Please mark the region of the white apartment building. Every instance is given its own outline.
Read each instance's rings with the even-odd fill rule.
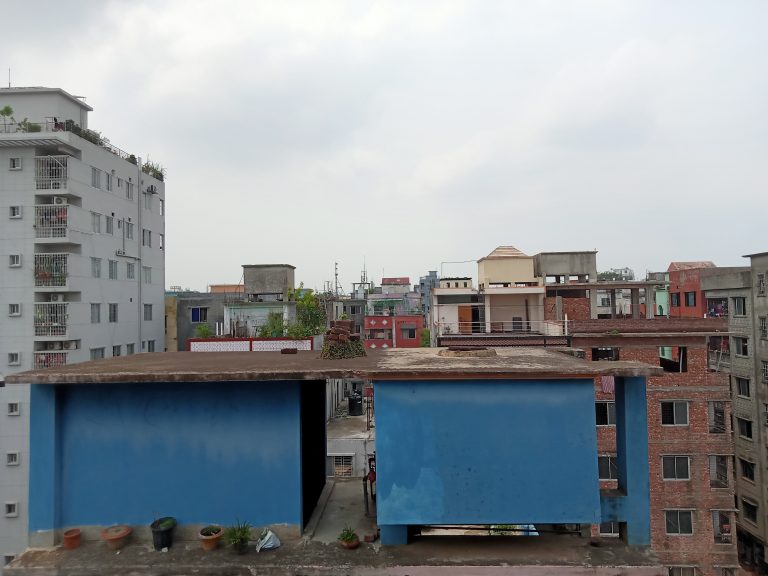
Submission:
[[[140,160],[116,148],[97,133],[87,129],[90,107],[81,99],[55,88],[0,88],[0,379],[11,373],[134,353],[164,351],[165,192],[162,175],[149,166],[142,172]],[[0,517],[0,552],[6,563],[27,546],[29,387],[12,385],[0,387],[0,501],[3,507]]]

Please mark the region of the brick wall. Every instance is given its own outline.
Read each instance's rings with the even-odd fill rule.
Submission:
[[[696,566],[701,576],[721,576],[721,567],[738,565],[735,538],[735,520],[731,514],[732,544],[715,544],[711,510],[730,510],[734,508],[732,462],[728,462],[730,483],[728,488],[710,488],[709,454],[733,454],[733,447],[730,432],[730,392],[726,375],[708,372],[706,348],[702,347],[688,347],[688,371],[683,373],[669,373],[648,379],[649,469],[650,473],[652,547],[665,566]],[[661,426],[661,400],[685,400],[689,402],[689,426]],[[690,481],[665,481],[662,477],[662,455],[684,455],[690,457]],[[665,509],[693,509],[693,535],[666,535]],[[726,401],[726,422],[728,429],[726,434],[713,434],[709,433],[708,402],[714,400]],[[658,347],[627,347],[620,350],[620,360],[634,360],[659,366]],[[598,427],[598,450],[600,454],[615,453],[615,430]],[[596,400],[612,399],[612,395],[604,394],[596,380]]]
[[[728,318],[660,318],[650,319],[598,319],[594,320],[584,319],[578,319],[570,324],[571,333],[602,333],[616,331],[623,333],[641,332],[648,333],[660,333],[699,332],[728,331]]]
[[[560,297],[562,301],[562,311],[563,315],[567,315],[569,320],[590,320],[590,303],[589,298],[572,298]],[[544,314],[545,320],[563,320],[565,316],[558,318],[556,309],[558,297],[552,296],[544,297]]]

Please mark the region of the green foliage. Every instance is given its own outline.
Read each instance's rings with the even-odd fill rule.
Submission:
[[[283,320],[283,314],[280,312],[270,312],[267,317],[267,321],[259,330],[259,337],[266,338],[283,337],[285,332],[285,328]]]
[[[360,539],[355,532],[351,527],[347,525],[343,529],[339,535],[338,540],[342,542],[353,542]]]
[[[208,324],[200,324],[195,328],[196,338],[209,338],[213,337],[213,332]]]
[[[227,527],[223,535],[224,540],[231,545],[243,545],[248,543],[251,538],[251,525],[247,522],[241,522],[237,521],[234,525]]]
[[[421,347],[431,347],[431,341],[430,330],[428,329],[423,329],[421,333],[421,337],[420,344]]]
[[[19,132],[30,133],[41,132],[41,125],[29,122],[28,118],[24,118],[23,120],[17,122]]]
[[[325,341],[321,352],[320,357],[324,359],[341,359],[359,357],[367,355],[362,342],[358,340],[349,340],[344,342],[337,342]]]
[[[292,338],[303,338],[320,334],[325,331],[327,318],[325,310],[319,298],[313,291],[304,289],[303,283],[301,283],[298,289],[289,295],[289,300],[296,300],[296,322],[288,326],[287,331],[288,336]]]
[[[159,519],[157,519],[153,522],[152,527],[159,530],[167,530],[173,528],[176,524],[175,518],[171,517],[166,517]]]
[[[7,119],[11,118],[13,114],[13,109],[9,106],[5,106],[2,108],[0,108],[0,117],[3,117],[7,122]]]
[[[217,534],[222,531],[221,527],[217,525],[209,525],[204,527],[200,530],[200,534],[204,536],[213,536]]]
[[[165,168],[159,164],[148,160],[142,166],[142,172],[151,176],[155,178],[160,181],[164,181],[164,178],[166,174]]]

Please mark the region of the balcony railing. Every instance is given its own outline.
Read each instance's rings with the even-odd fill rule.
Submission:
[[[509,334],[513,335],[536,334],[550,336],[563,336],[567,334],[565,322],[557,321],[530,321],[514,319],[509,321],[504,321],[478,322],[463,321],[455,322],[438,322],[435,327],[439,336],[482,334]]]
[[[68,303],[35,303],[34,327],[35,329],[35,336],[65,336],[67,332]]]
[[[57,156],[43,156],[35,157],[35,170],[36,188],[39,190],[55,190],[67,188],[68,172],[68,160],[69,156],[65,155]]]
[[[55,351],[47,351],[45,352],[36,352],[34,355],[34,368],[38,369],[63,366],[67,364],[67,352]]]
[[[68,254],[64,253],[47,253],[45,254],[35,254],[34,259],[34,264],[35,286],[40,287],[62,287],[66,286],[68,271]]]
[[[67,229],[69,221],[69,209],[68,205],[39,205],[35,207],[35,230],[36,238],[64,238],[67,234]]]

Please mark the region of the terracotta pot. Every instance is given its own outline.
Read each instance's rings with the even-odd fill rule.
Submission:
[[[216,533],[211,535],[204,535],[200,530],[199,536],[203,550],[212,551],[216,549],[223,534],[223,528],[219,526],[215,526],[220,530]]]
[[[116,525],[103,529],[101,532],[101,539],[104,540],[110,549],[117,550],[123,547],[132,532],[132,528],[130,526],[120,525]]]
[[[70,550],[75,549],[79,547],[81,542],[81,530],[77,528],[71,528],[73,529],[66,530],[63,534],[63,548]]]
[[[345,548],[350,549],[357,549],[360,543],[359,538],[355,538],[354,540],[348,541],[340,541],[342,546]]]

